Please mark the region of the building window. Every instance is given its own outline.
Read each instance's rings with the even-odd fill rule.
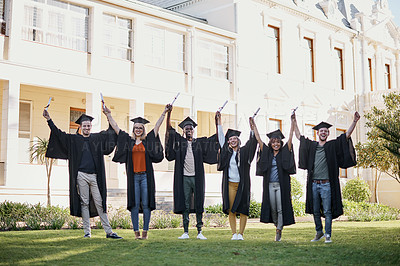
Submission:
[[[305,55],[305,66],[306,76],[306,80],[313,82],[315,82],[315,78],[314,59],[314,46],[313,39],[312,39],[305,37],[304,36],[306,54]]]
[[[268,130],[272,132],[273,131],[277,130],[278,129],[282,131],[282,120],[277,119],[273,118],[269,118],[268,123]]]
[[[5,35],[6,33],[6,29],[5,12],[5,8],[6,0],[0,0],[0,24],[1,29],[0,30],[0,34]]]
[[[146,26],[146,61],[150,64],[156,66],[163,67],[175,70],[181,71],[185,71],[185,36],[180,33],[164,29],[154,27],[150,26]]]
[[[310,124],[305,124],[305,136],[312,140],[317,140],[317,136],[316,132],[318,132],[312,128],[316,125]]]
[[[370,91],[373,91],[374,90],[373,81],[373,74],[372,59],[370,58],[368,58],[369,78],[370,87]]]
[[[227,45],[218,44],[203,40],[199,40],[197,49],[198,53],[197,55],[198,63],[198,70],[200,74],[216,78],[224,79],[229,80],[229,49]]]
[[[269,25],[268,24],[267,33],[267,34],[270,39],[270,44],[271,42],[270,48],[270,58],[269,58],[271,63],[274,67],[274,71],[279,74],[281,73],[280,50],[280,29],[276,27]]]
[[[26,40],[38,42],[66,48],[88,52],[88,33],[89,9],[84,7],[83,7],[59,0],[32,0],[30,1],[26,1],[24,8],[24,18],[22,30],[22,38]]]
[[[334,48],[336,73],[337,75],[337,88],[339,88],[342,90],[344,90],[344,68],[343,57],[343,53],[342,49],[336,48]]]
[[[104,31],[104,55],[110,57],[128,60],[132,60],[133,35],[132,26],[132,20],[118,17],[113,15],[105,14],[103,15]]]
[[[385,88],[387,89],[391,89],[391,79],[390,66],[389,64],[385,64],[385,70],[384,68],[385,72],[384,74],[385,76]]]
[[[347,175],[347,169],[345,169],[339,168],[339,175],[341,178],[345,178],[349,177]],[[346,133],[346,130],[342,129],[338,129],[337,127],[336,132],[336,137],[339,137],[341,134]]]
[[[70,107],[70,117],[69,128],[69,132],[73,134],[74,133],[76,133],[78,128],[79,128],[79,125],[74,122],[81,116],[81,115],[86,113],[86,111],[85,109],[77,108]],[[79,132],[80,134],[80,129]]]

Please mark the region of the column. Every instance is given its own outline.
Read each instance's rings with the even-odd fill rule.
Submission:
[[[89,52],[90,52],[89,56],[90,60],[88,60],[88,74],[96,76],[98,73],[97,68],[100,68],[102,66],[101,61],[104,41],[103,40],[103,10],[100,6],[96,5],[92,9],[90,16],[90,21],[91,21],[90,25],[92,25],[90,32],[91,32],[90,37],[90,43]]]
[[[8,5],[9,9],[9,13],[8,28],[9,41],[8,42],[8,52],[7,59],[14,62],[17,58],[18,52],[19,47],[21,43],[21,29],[23,21],[24,15],[24,2],[20,0],[8,0],[10,1]]]
[[[100,93],[96,91],[92,93],[86,93],[86,114],[91,116],[95,118],[92,122],[92,132],[98,132],[102,130],[101,126],[102,112]]]
[[[400,90],[400,55],[398,51],[397,52],[395,55],[396,60],[395,63],[396,69],[395,67],[396,71],[395,73],[396,81],[396,85],[398,90]]]
[[[1,140],[1,162],[4,162],[4,184],[6,185],[10,183],[12,177],[18,175],[18,142],[19,120],[19,109],[20,87],[20,82],[17,80],[11,80],[7,81],[4,81],[2,109],[2,117]]]

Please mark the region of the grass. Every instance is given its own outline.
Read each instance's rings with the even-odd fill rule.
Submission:
[[[182,229],[156,230],[150,230],[148,241],[135,241],[133,232],[129,230],[115,230],[119,235],[123,236],[124,240],[116,240],[106,239],[104,231],[99,229],[93,230],[91,239],[83,239],[83,230],[10,231],[0,233],[0,265],[18,264],[85,265],[177,265],[181,264],[204,265],[242,265],[265,264],[359,264],[365,265],[376,264],[389,264],[400,265],[400,221],[390,221],[386,222],[333,222],[333,243],[326,244],[322,241],[314,243],[309,242],[315,235],[313,223],[300,223],[284,228],[282,242],[273,242],[275,231],[273,226],[257,223],[249,223],[245,232],[245,241],[230,241],[231,234],[229,228],[205,228],[204,233],[208,240],[203,241],[195,239],[195,229],[190,230],[191,240],[178,240],[177,237],[182,233]]]

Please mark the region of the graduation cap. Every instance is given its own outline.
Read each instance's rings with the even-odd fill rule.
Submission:
[[[149,123],[150,122],[146,119],[141,117],[137,117],[130,120],[131,121],[134,123],[140,123],[144,125],[145,124]]]
[[[194,128],[198,125],[189,117],[188,117],[184,119],[178,126],[183,129],[184,129],[185,126],[190,125]]]
[[[332,125],[326,122],[322,122],[320,123],[312,128],[312,129],[317,130],[322,129],[320,128],[325,128],[329,129]]]
[[[234,136],[239,137],[241,133],[240,131],[231,129],[228,129],[228,130],[225,136],[226,139],[230,139],[229,138]]]
[[[74,122],[77,124],[81,125],[81,123],[85,121],[89,121],[91,122],[94,118],[85,114],[83,114]]]
[[[268,138],[273,139],[273,138],[280,139],[281,139],[281,140],[285,138],[285,137],[282,133],[280,129],[278,129],[276,130],[271,132],[267,134]]]

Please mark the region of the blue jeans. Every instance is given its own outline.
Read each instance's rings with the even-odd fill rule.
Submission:
[[[325,233],[331,235],[332,222],[331,201],[331,192],[330,183],[329,182],[322,184],[312,183],[313,203],[313,214],[314,218],[315,226],[317,233],[323,233],[323,228],[321,218],[321,201],[322,201],[324,216],[325,214]]]
[[[140,203],[142,203],[143,213],[143,230],[148,231],[149,229],[149,225],[151,213],[149,206],[148,194],[147,177],[146,173],[142,174],[134,174],[134,182],[135,200],[135,204],[131,211],[131,217],[133,225],[133,231],[139,231],[139,211]]]

